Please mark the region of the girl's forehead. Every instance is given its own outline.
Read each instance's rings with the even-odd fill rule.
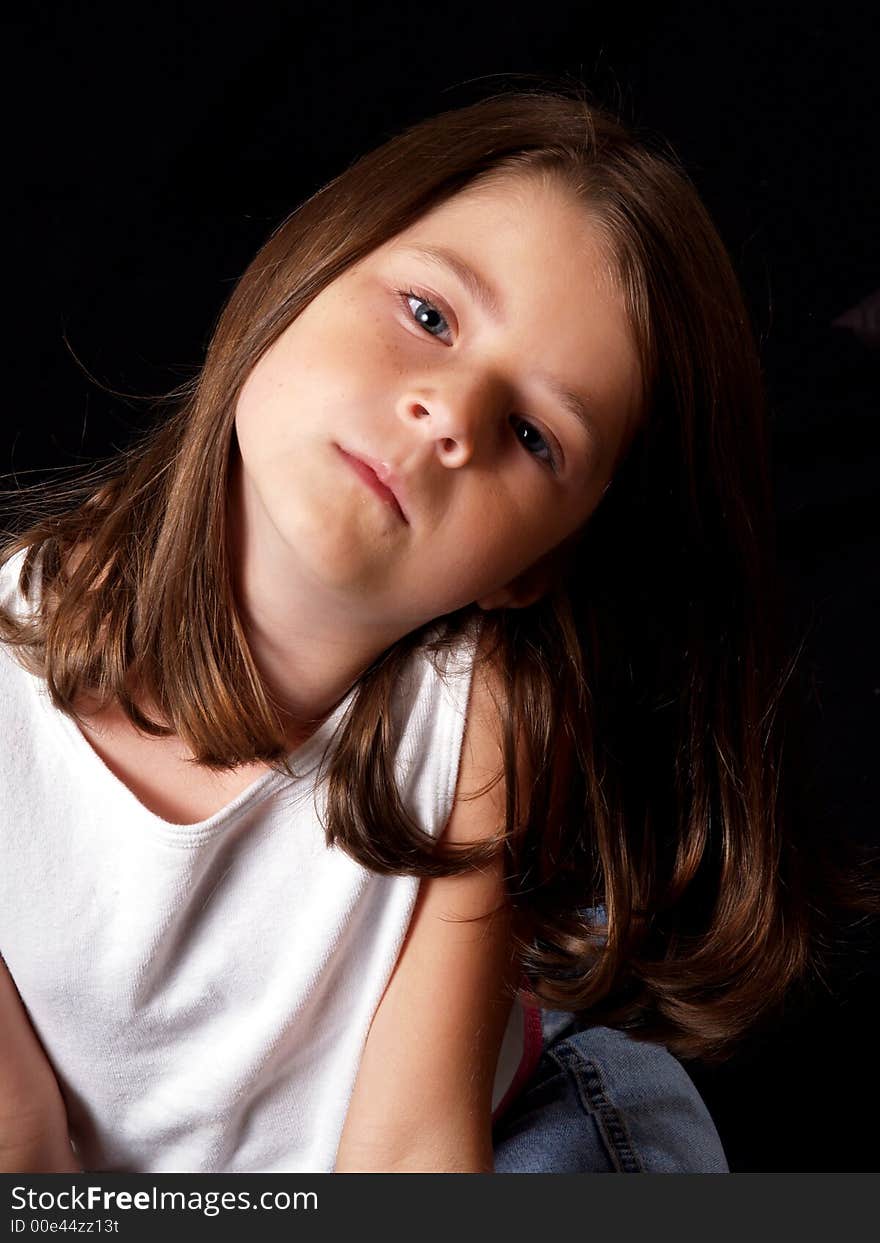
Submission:
[[[405,237],[430,228],[443,228],[453,224],[462,228],[467,227],[479,233],[496,228],[498,224],[519,225],[532,220],[536,222],[562,213],[569,214],[585,223],[589,214],[558,178],[528,174],[507,172],[502,174],[487,175],[457,191],[429,209],[397,237]]]
[[[606,234],[595,212],[556,176],[507,172],[485,176],[446,198],[376,249],[383,254],[407,251],[411,246],[438,243],[466,256],[473,267],[483,261],[503,268],[515,265],[521,275],[527,274],[530,260],[536,274],[556,269],[563,280],[582,281],[586,275],[591,286],[612,297],[618,293],[617,264]]]

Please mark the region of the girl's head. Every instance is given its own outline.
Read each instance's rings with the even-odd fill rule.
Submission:
[[[238,397],[235,423],[241,473],[235,529],[246,530],[251,546],[266,543],[270,529],[313,593],[350,618],[385,627],[394,637],[474,603],[486,608],[528,604],[542,592],[548,556],[583,526],[602,495],[642,413],[640,361],[608,242],[586,206],[560,176],[538,169],[485,175],[443,200],[338,274],[297,315],[253,366]],[[369,462],[390,491],[383,499],[361,476]]]
[[[709,509],[736,503],[738,450],[762,436],[760,379],[747,319],[724,248],[688,180],[670,159],[652,153],[604,113],[565,95],[519,93],[500,96],[423,122],[356,162],[283,223],[247,269],[218,324],[183,442],[183,457],[197,461],[203,484],[188,495],[187,530],[205,503],[219,529],[225,473],[245,464],[238,497],[256,537],[267,523],[314,563],[314,590],[327,590],[330,602],[392,614],[398,634],[476,601],[486,608],[532,603],[574,560],[567,555],[637,438],[651,470],[631,469],[637,495],[648,505],[647,479],[671,468],[693,527],[718,528]],[[373,503],[340,450],[373,463],[403,504],[404,517]],[[745,488],[759,496],[762,452],[757,452]]]

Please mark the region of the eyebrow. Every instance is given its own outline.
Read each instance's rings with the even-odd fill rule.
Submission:
[[[476,303],[481,306],[489,317],[501,323],[505,320],[500,298],[494,286],[480,273],[455,252],[446,247],[419,243],[410,243],[402,248],[435,265],[451,270]],[[594,419],[583,400],[576,394],[567,389],[563,383],[543,370],[537,373],[539,378],[568,412],[576,418],[596,445],[601,446],[602,438]]]

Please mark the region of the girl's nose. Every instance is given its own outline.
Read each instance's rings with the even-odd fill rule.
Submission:
[[[467,463],[473,455],[481,419],[478,399],[475,395],[455,400],[437,393],[417,395],[411,393],[402,400],[399,409],[400,418],[409,425],[411,434],[420,435],[433,442],[441,461],[449,467],[461,466]]]

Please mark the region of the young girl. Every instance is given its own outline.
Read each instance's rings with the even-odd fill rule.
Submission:
[[[492,1129],[534,1069],[540,1007],[590,1015],[689,1057],[721,1053],[805,972],[810,944],[800,856],[776,813],[779,747],[775,708],[784,673],[774,647],[770,505],[760,367],[738,286],[720,239],[682,170],[600,111],[565,93],[511,92],[423,122],[356,162],[281,224],[248,268],[221,315],[199,377],[177,392],[178,408],[146,441],[51,498],[2,552],[3,809],[0,1003],[6,1025],[0,1075],[0,1143],[8,1168],[164,1171],[492,1170]]]

